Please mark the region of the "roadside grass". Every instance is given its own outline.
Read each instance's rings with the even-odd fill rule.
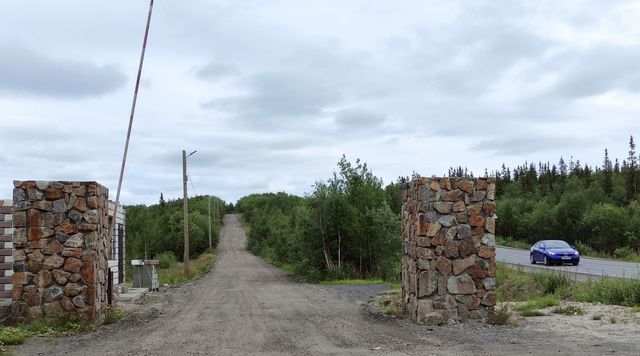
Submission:
[[[191,274],[189,275],[185,275],[184,270],[184,262],[176,262],[168,265],[168,268],[158,268],[157,270],[159,283],[160,285],[169,284],[175,284],[199,278],[210,269],[217,254],[215,250],[211,251],[208,251],[201,254],[194,260],[190,260]]]
[[[547,315],[539,310],[549,307],[556,306],[560,304],[560,300],[554,297],[546,296],[537,298],[532,299],[522,304],[516,305],[513,309],[519,312],[522,316],[529,317],[542,316]]]
[[[568,316],[583,315],[584,315],[584,311],[581,307],[574,305],[569,305],[565,306],[559,306],[553,309],[552,312],[556,314],[560,314]]]
[[[384,284],[390,287],[395,289],[401,287],[401,282],[396,280],[386,280],[379,278],[370,278],[366,279],[339,279],[323,280],[318,283],[325,285],[369,285]]]
[[[520,268],[512,268],[502,263],[498,263],[496,279],[497,287],[496,293],[498,301],[505,302],[524,302],[513,309],[524,315],[537,315],[536,310],[558,305],[561,301],[599,303],[613,305],[618,305],[636,308],[640,311],[640,279],[627,279],[603,278],[595,280],[575,281],[568,276],[559,272],[544,271],[538,272],[527,272]],[[577,312],[575,309],[570,312]]]
[[[35,321],[14,326],[0,326],[0,355],[7,354],[8,350],[4,346],[23,344],[28,338],[35,337],[53,337],[66,336],[80,332],[91,332],[96,330],[95,325],[83,321],[77,318],[67,318],[65,319],[55,319],[39,321]]]
[[[575,241],[575,245],[581,256],[609,259],[631,262],[640,262],[640,256],[631,249],[629,248],[622,248],[618,249],[612,254],[608,254],[604,252],[598,251],[587,245],[579,241]],[[496,236],[496,245],[521,249],[529,249],[532,244],[526,241],[516,240],[510,237]]]
[[[487,315],[487,323],[491,325],[507,325],[513,313],[509,309],[509,307],[506,303],[501,306],[497,307]]]
[[[511,239],[513,238],[509,237],[497,236],[499,235],[495,236],[496,244],[496,245],[501,246],[516,248],[523,249],[529,249],[531,246],[531,244],[525,241]]]
[[[404,307],[402,301],[402,294],[400,289],[395,289],[391,291],[383,294],[378,297],[378,306],[382,312],[386,315],[393,316],[399,318],[404,315]]]
[[[124,309],[121,305],[115,304],[115,305],[108,307],[105,312],[105,319],[104,324],[106,325],[116,323],[126,315],[126,313]]]

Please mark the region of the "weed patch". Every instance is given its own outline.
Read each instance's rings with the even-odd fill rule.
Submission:
[[[504,325],[508,324],[510,318],[511,318],[512,314],[509,309],[507,304],[497,307],[487,315],[487,323],[491,325]]]
[[[568,316],[583,315],[584,315],[584,313],[583,309],[578,306],[572,305],[567,305],[567,306],[554,308],[552,312],[556,314],[560,314]]]
[[[167,268],[158,268],[157,272],[160,285],[169,284],[175,284],[198,278],[205,273],[211,268],[216,255],[216,251],[209,251],[199,255],[195,260],[190,261],[190,265],[192,273],[189,275],[185,275],[184,270],[184,263],[178,262]]]

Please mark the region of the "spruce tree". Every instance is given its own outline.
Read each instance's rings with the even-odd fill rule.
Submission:
[[[627,160],[627,181],[628,197],[630,200],[636,197],[638,192],[638,174],[639,176],[638,167],[638,161],[635,150],[636,148],[634,141],[633,136],[630,136],[629,147],[629,152]]]
[[[611,196],[613,190],[612,171],[612,164],[608,154],[608,150],[609,149],[605,148],[605,153],[603,165],[602,169],[604,177],[603,188],[607,196]]]

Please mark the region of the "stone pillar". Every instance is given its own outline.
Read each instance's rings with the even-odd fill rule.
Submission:
[[[13,249],[12,238],[13,231],[12,222],[12,200],[0,200],[0,300],[7,300],[11,298],[12,282],[13,269],[12,262],[12,247]]]
[[[496,304],[495,283],[496,266],[495,255],[495,178],[419,178],[408,183],[404,198],[402,223],[403,245],[402,276],[402,297],[409,317],[418,323],[432,325],[451,321],[465,321],[471,318],[483,318]]]
[[[14,181],[13,220],[14,224],[13,241],[14,248],[13,255],[14,262],[12,320],[19,323],[26,318],[32,319],[77,316],[88,322],[102,323],[104,319],[104,308],[107,303],[107,259],[110,246],[106,205],[109,190],[95,182],[37,181]]]

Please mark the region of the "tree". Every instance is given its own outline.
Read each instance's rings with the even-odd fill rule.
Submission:
[[[638,175],[639,177],[638,161],[635,150],[636,148],[634,141],[633,136],[630,136],[629,145],[629,151],[627,161],[627,170],[626,168],[627,179],[628,199],[631,200],[637,196],[638,192]]]
[[[604,177],[603,184],[603,188],[608,197],[612,195],[613,189],[613,185],[612,176],[613,172],[611,160],[609,158],[608,151],[605,147],[605,154],[602,169]]]

